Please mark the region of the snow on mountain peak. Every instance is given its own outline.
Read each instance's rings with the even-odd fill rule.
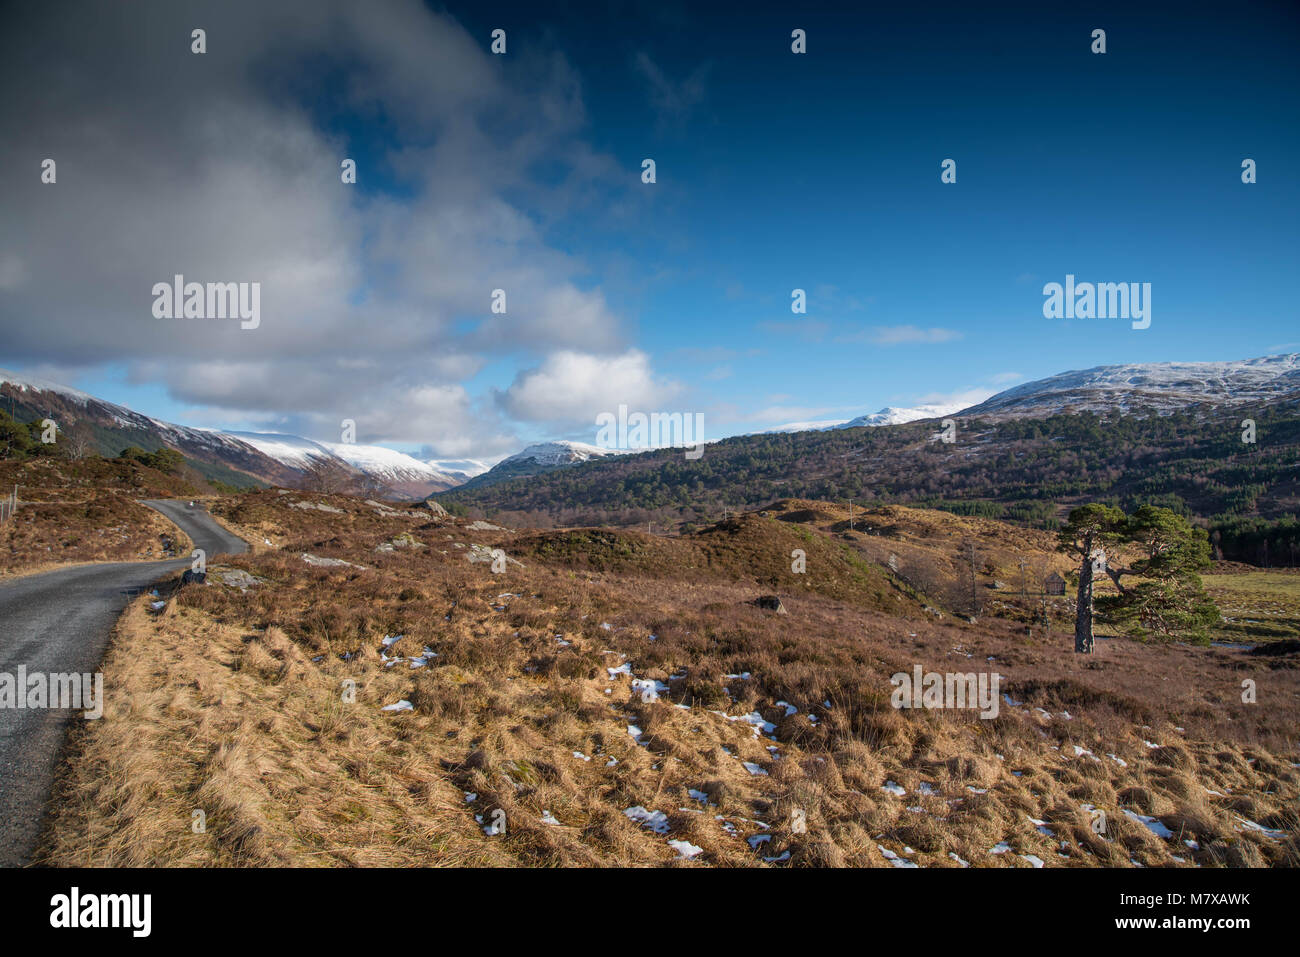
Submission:
[[[82,405],[88,402],[97,402],[102,401],[85,393],[35,376],[18,374],[4,369],[0,369],[0,384],[8,383],[24,391],[28,390],[57,393],[73,400]]]
[[[619,454],[621,450],[604,448],[584,443],[564,440],[559,440],[531,445],[521,451],[504,459],[502,463],[532,460],[542,465],[554,465],[575,463],[613,454]]]
[[[939,418],[954,414],[964,408],[964,403],[957,402],[932,404],[906,408],[889,406],[877,412],[860,416],[850,420],[832,420],[790,423],[768,431],[774,432],[823,431],[860,427],[874,427],[896,425],[931,418]]]
[[[226,433],[252,446],[262,453],[291,468],[308,469],[320,463],[337,460],[367,475],[386,481],[409,482],[447,482],[458,484],[461,479],[455,473],[401,452],[381,446],[350,443],[319,442],[289,434],[233,431]]]
[[[858,417],[834,427],[839,428],[848,428],[864,426],[882,426],[902,424],[923,419],[938,418],[954,414],[964,407],[962,403],[938,403],[907,408],[887,407],[875,413]]]
[[[353,467],[369,475],[400,481],[448,481],[448,473],[427,462],[422,461],[404,453],[381,446],[344,443],[319,443],[327,450]]]
[[[291,468],[298,469],[310,468],[319,462],[328,461],[331,457],[331,453],[320,444],[294,435],[278,433],[267,433],[236,431],[228,431],[223,434],[237,438],[263,454]]]
[[[1067,409],[1074,411],[1127,411],[1138,408],[1159,411],[1173,411],[1197,403],[1226,405],[1271,399],[1300,390],[1300,354],[1287,354],[1233,361],[1124,364],[1069,371],[1011,388],[963,411],[967,415],[1000,413],[1047,414]]]

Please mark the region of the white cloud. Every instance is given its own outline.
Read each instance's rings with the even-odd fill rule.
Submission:
[[[133,382],[159,382],[202,417],[214,409],[237,410],[245,421],[319,424],[327,441],[348,416],[383,438],[431,444],[441,455],[488,454],[511,428],[491,402],[475,401],[460,385],[502,355],[533,363],[562,349],[616,353],[628,347],[622,322],[599,289],[585,286],[586,264],[547,243],[545,222],[617,189],[616,164],[581,139],[586,117],[577,76],[561,56],[534,46],[512,57],[509,71],[457,22],[415,0],[360,5],[340,0],[301,0],[270,5],[223,4],[204,9],[209,53],[189,53],[192,12],[168,1],[80,7],[75,30],[55,8],[26,7],[0,36],[0,87],[28,92],[0,100],[0,176],[7,185],[0,231],[0,313],[7,362],[85,369],[124,364]],[[241,331],[236,323],[155,319],[150,288],[178,273],[193,281],[261,282],[261,324]],[[321,65],[339,67],[344,80],[332,107],[383,132],[377,140],[333,125],[310,78]],[[57,185],[40,184],[32,143],[59,162]],[[339,163],[346,157],[358,158],[358,185],[341,184]],[[507,290],[508,315],[494,318],[489,303],[495,288]]]
[[[596,416],[603,412],[617,412],[619,405],[626,405],[630,410],[647,412],[664,410],[664,404],[679,394],[682,388],[676,383],[657,380],[650,366],[649,356],[634,349],[618,355],[604,356],[565,350],[553,353],[537,368],[521,372],[500,398],[500,404],[516,419],[552,423],[594,424]]]

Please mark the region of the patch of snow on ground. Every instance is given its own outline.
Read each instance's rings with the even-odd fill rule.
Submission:
[[[1236,816],[1238,821],[1244,826],[1238,830],[1247,830],[1259,833],[1276,840],[1281,840],[1285,835],[1285,831],[1278,829],[1271,829],[1263,826],[1253,821],[1240,816]]]
[[[667,834],[670,828],[666,815],[661,811],[649,811],[645,807],[638,805],[624,810],[625,815],[635,823],[648,828],[658,834]]]
[[[659,695],[670,690],[667,685],[653,679],[633,679],[631,683],[633,692],[639,694],[643,702],[659,701]]]
[[[890,850],[878,844],[878,848],[884,857],[896,868],[918,868],[919,866],[914,862],[905,860]]]
[[[1173,832],[1156,818],[1135,813],[1127,809],[1123,809],[1123,813],[1132,820],[1145,825],[1153,834],[1164,839],[1168,839],[1174,837]]]
[[[690,859],[704,852],[702,848],[684,840],[670,840],[667,845],[676,850],[681,858]]]

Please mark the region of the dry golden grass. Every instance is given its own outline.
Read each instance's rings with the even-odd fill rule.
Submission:
[[[99,562],[155,560],[187,555],[192,545],[188,537],[160,514],[138,503],[140,499],[173,497],[194,492],[187,481],[139,466],[92,457],[75,461],[55,458],[0,462],[0,494],[6,494],[17,486],[21,505],[12,519],[0,524],[0,579],[80,564]]]
[[[761,511],[781,521],[806,525],[843,536],[869,551],[883,563],[891,552],[905,565],[909,556],[941,558],[955,575],[969,568],[961,543],[973,540],[977,550],[978,580],[983,583],[996,578],[1005,582],[1008,588],[1019,588],[1021,558],[1030,562],[1026,571],[1029,589],[1041,585],[1041,575],[1051,571],[1065,572],[1076,570],[1070,558],[1057,552],[1054,533],[983,518],[957,515],[943,511],[890,505],[867,509],[854,507],[851,520],[848,505],[786,498]]]
[[[35,502],[22,505],[12,519],[0,525],[0,579],[86,563],[159,560],[187,556],[193,545],[187,535],[157,512],[123,495],[96,491],[83,502]]]
[[[160,615],[138,601],[123,618],[105,663],[106,717],[79,725],[70,743],[39,860],[60,865],[578,865],[765,866],[765,857],[796,866],[889,866],[885,851],[924,866],[1030,866],[1029,854],[1052,866],[1295,865],[1300,777],[1295,766],[1300,673],[1292,656],[1266,660],[1233,651],[1106,641],[1091,659],[1073,655],[1068,634],[1028,638],[1021,627],[988,618],[977,625],[874,605],[884,570],[835,565],[838,586],[803,584],[788,573],[789,526],[758,515],[684,538],[479,530],[402,509],[396,515],[344,498],[265,492],[212,506],[233,528],[269,532],[279,546],[231,562],[262,580],[245,591],[212,582],[178,589]],[[916,664],[933,671],[998,671],[1017,706],[988,721],[967,712],[894,710],[889,677]],[[808,574],[843,554],[834,533],[814,528]],[[467,559],[476,544],[519,559],[500,574]],[[624,811],[637,806],[663,813],[664,834],[634,823]],[[623,666],[666,687],[661,700],[643,700]],[[790,614],[772,614],[747,603],[766,590],[782,595]],[[1154,817],[1174,834],[1165,840],[1123,811]],[[1240,681],[1258,681],[1260,705],[1240,703]],[[365,567],[309,566],[303,551]],[[702,853],[683,861],[667,841],[689,841]],[[1095,833],[1086,804],[1106,812],[1105,834]],[[290,507],[292,501],[330,504],[342,514]],[[755,713],[773,726],[769,736],[739,718]],[[497,810],[505,814],[505,834],[484,834]],[[194,810],[207,814],[204,834],[190,829]],[[1283,833],[1275,838],[1245,826],[1243,819]],[[404,547],[375,550],[405,534]],[[405,699],[411,711],[380,710]],[[437,655],[412,668],[427,646]]]

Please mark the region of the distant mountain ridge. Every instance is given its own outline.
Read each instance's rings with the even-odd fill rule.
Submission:
[[[180,451],[206,478],[242,486],[265,484],[293,487],[301,485],[311,469],[326,463],[384,490],[392,497],[418,499],[461,484],[469,474],[445,469],[385,447],[318,442],[287,434],[226,431],[174,425],[41,378],[0,369],[0,392],[24,419],[51,417],[64,432],[77,425],[84,428],[96,451],[111,458],[132,444],[150,451],[166,445]]]
[[[300,473],[265,455],[250,444],[216,430],[185,427],[156,420],[127,408],[41,378],[0,369],[0,395],[6,412],[12,409],[18,418],[26,420],[50,417],[64,431],[76,427],[82,430],[95,451],[108,457],[116,456],[126,447],[133,445],[151,451],[164,446],[179,450],[206,478],[238,485],[272,484],[290,486],[296,483]]]
[[[942,403],[905,407],[889,407],[848,420],[793,423],[768,431],[791,432],[897,425],[919,420],[959,415],[996,417],[1050,414],[1063,411],[1137,411],[1162,412],[1198,404],[1225,405],[1275,399],[1300,391],[1300,354],[1281,354],[1243,360],[1208,362],[1179,362],[1108,365],[1064,372],[1004,390],[977,404]]]
[[[467,488],[478,488],[508,480],[537,474],[613,455],[625,454],[624,450],[610,449],[574,441],[559,440],[534,444],[502,460],[486,472],[470,478],[458,487]]]
[[[788,433],[792,432],[840,429],[862,427],[878,427],[901,424],[924,419],[945,417],[960,412],[965,406],[964,402],[929,404],[912,407],[901,407],[887,406],[877,412],[863,415],[849,420],[832,420],[790,423],[767,431]]]
[[[1200,404],[1219,406],[1274,400],[1300,393],[1300,354],[1285,354],[1245,360],[1216,362],[1181,362],[1111,365],[1066,372],[1008,389],[962,411],[960,415],[994,417],[1044,415],[1065,411],[1124,412],[1165,412]]]
[[[1167,504],[1207,519],[1292,515],[1300,502],[1300,355],[1283,355],[1231,362],[1134,364],[1073,371],[1016,387],[950,415],[958,421],[952,442],[941,442],[935,422],[915,421],[883,427],[829,428],[732,436],[710,444],[699,462],[685,461],[678,451],[661,450],[619,459],[597,459],[492,483],[468,484],[438,496],[461,505],[574,525],[711,521],[726,508],[761,505],[782,498],[867,501],[965,509],[960,513],[1008,517],[1049,527],[1070,505],[1105,497],[1129,506],[1139,503]],[[1259,442],[1242,443],[1242,418],[1258,420]]]
[[[627,452],[566,440],[533,444],[490,467],[474,460],[447,462],[426,461],[380,446],[321,442],[281,433],[257,433],[186,427],[158,420],[48,380],[0,370],[0,393],[29,419],[51,417],[64,429],[80,421],[88,428],[97,451],[113,457],[129,444],[150,450],[166,445],[183,453],[206,477],[237,485],[264,484],[297,487],[317,465],[330,464],[400,498],[419,498],[453,489],[471,490],[590,463]],[[843,422],[795,424],[766,434],[798,434],[906,425],[919,420],[958,416],[1001,420],[1045,417],[1064,412],[1164,414],[1193,406],[1215,407],[1270,403],[1300,396],[1300,353],[1233,361],[1125,364],[1070,371],[1007,389],[976,405],[960,408],[948,403],[904,408],[890,407]]]
[[[322,464],[340,463],[385,486],[394,493],[413,498],[419,498],[463,483],[469,476],[462,472],[448,470],[386,447],[360,444],[320,442],[286,434],[232,431],[224,433],[247,443],[287,467],[305,472]]]
[[[834,428],[878,427],[902,424],[925,419],[946,417],[960,412],[963,407],[962,403],[941,403],[907,408],[887,407],[875,413],[861,416],[836,426]]]
[[[575,441],[560,440],[534,444],[504,459],[501,463],[533,461],[541,465],[561,465],[584,461],[612,454],[618,454],[622,450],[610,449]]]

